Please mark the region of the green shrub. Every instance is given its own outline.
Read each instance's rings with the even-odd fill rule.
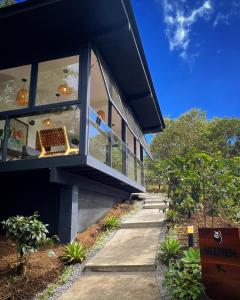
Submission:
[[[184,257],[174,264],[171,261],[168,270],[164,276],[164,281],[163,283],[166,287],[172,300],[195,300],[199,298],[204,292],[204,287],[201,281],[201,276],[200,257],[199,250],[195,250],[192,248],[188,248],[190,249],[184,252]]]
[[[32,216],[28,217],[20,216],[11,217],[5,221],[2,221],[3,227],[6,231],[6,235],[17,242],[17,247],[19,270],[18,268],[20,274],[25,275],[27,270],[30,254],[37,252],[40,248],[42,246],[50,241],[50,239],[46,237],[48,233],[47,224],[43,224],[39,219],[39,215],[36,211]],[[55,235],[52,239],[59,239]]]
[[[62,257],[65,263],[69,264],[72,263],[81,263],[85,260],[86,256],[86,249],[81,243],[77,242],[72,242],[65,246],[64,253]]]
[[[175,238],[171,236],[169,236],[160,244],[159,255],[160,259],[165,263],[168,264],[171,260],[175,260],[181,257],[182,253],[182,247],[178,239]]]
[[[181,258],[181,261],[185,264],[200,264],[200,251],[199,249],[195,249],[191,247],[187,250],[182,252],[184,253],[184,257]]]
[[[114,216],[109,216],[111,217],[107,217],[104,221],[103,227],[107,230],[112,230],[120,227],[120,221],[118,217]]]

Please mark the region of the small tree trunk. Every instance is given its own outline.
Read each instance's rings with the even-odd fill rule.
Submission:
[[[212,229],[214,226],[214,216],[212,216]]]

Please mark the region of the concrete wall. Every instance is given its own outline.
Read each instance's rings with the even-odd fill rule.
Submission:
[[[79,212],[78,217],[78,230],[79,232],[83,231],[89,226],[97,221],[103,217],[109,209],[113,207],[114,203],[117,201],[124,200],[117,196],[116,195],[112,195],[112,196],[101,193],[101,190],[98,192],[89,191],[81,189],[79,189],[78,200],[79,198],[78,208]]]
[[[49,224],[49,229],[50,235],[57,234],[60,238],[61,242],[66,243],[74,240],[77,233],[84,230],[90,225],[94,223],[105,215],[108,210],[113,206],[116,201],[127,200],[130,198],[130,194],[121,190],[114,188],[84,177],[77,176],[67,172],[58,172],[57,177],[51,178],[51,170],[46,170],[19,172],[0,174],[0,186],[1,190],[0,199],[0,221],[4,220],[11,216],[21,215],[30,216],[37,210],[40,214],[40,219],[45,223]],[[0,226],[0,234],[2,227]]]

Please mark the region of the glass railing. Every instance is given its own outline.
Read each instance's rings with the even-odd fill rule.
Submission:
[[[121,173],[138,182],[139,184],[144,185],[144,171],[143,164],[126,145],[112,130],[97,114],[94,110],[90,108],[89,113],[89,151],[90,155]]]

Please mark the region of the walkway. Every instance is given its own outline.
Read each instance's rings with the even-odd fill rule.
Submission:
[[[97,255],[90,260],[86,265],[84,275],[79,278],[68,291],[59,298],[59,300],[127,300],[160,300],[160,295],[154,272],[156,255],[160,230],[164,217],[163,213],[157,207],[164,207],[164,197],[157,195],[146,194],[143,209],[133,216],[122,223],[122,227]]]

